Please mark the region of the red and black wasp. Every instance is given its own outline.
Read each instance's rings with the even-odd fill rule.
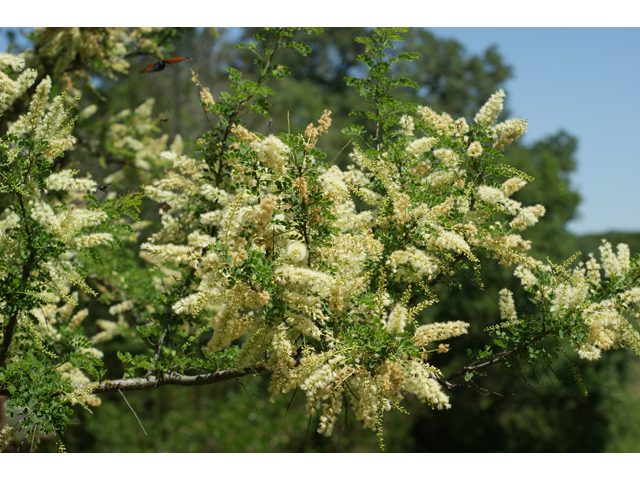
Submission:
[[[139,73],[154,72],[160,71],[164,69],[168,63],[175,63],[190,59],[192,57],[176,57],[168,59],[165,60],[161,60],[142,69]]]

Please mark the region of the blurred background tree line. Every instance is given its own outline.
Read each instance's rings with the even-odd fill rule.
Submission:
[[[640,398],[640,363],[627,351],[611,350],[598,362],[580,361],[575,355],[570,357],[578,365],[589,396],[584,396],[564,358],[547,368],[540,365],[523,365],[520,371],[508,370],[499,365],[488,379],[474,377],[479,390],[463,387],[451,393],[452,410],[432,411],[412,397],[406,400],[407,415],[394,410],[385,420],[385,450],[395,452],[569,452],[640,451],[640,410],[635,406]],[[107,452],[378,452],[376,437],[346,415],[330,439],[317,434],[304,413],[303,395],[280,397],[269,403],[268,382],[259,377],[253,381],[235,381],[192,388],[172,387],[128,393],[127,399],[147,431],[147,437],[120,395],[102,395],[103,404],[91,414],[78,408],[74,423],[66,431],[63,439],[68,451]],[[232,44],[250,41],[255,29],[179,29],[172,39],[173,55],[193,58],[156,73],[137,75],[137,71],[158,59],[147,57],[135,58],[129,75],[114,79],[95,75],[86,79],[91,88],[83,88],[81,108],[95,103],[99,110],[88,119],[79,118],[77,148],[60,161],[65,165],[91,173],[98,182],[120,167],[132,167],[132,160],[111,144],[107,120],[123,110],[132,110],[154,97],[153,120],[148,135],[167,136],[169,143],[180,134],[186,154],[196,156],[196,142],[215,120],[202,109],[197,88],[191,81],[192,69],[215,98],[230,86],[225,69],[230,66],[255,79],[250,52],[234,49]],[[300,133],[326,109],[332,110],[333,125],[320,146],[327,154],[327,159],[343,166],[349,163],[347,139],[339,130],[362,120],[349,117],[349,111],[367,109],[357,91],[346,86],[343,78],[365,72],[356,58],[364,47],[353,40],[367,32],[359,28],[333,28],[304,39],[314,51],[306,57],[285,50],[276,60],[290,69],[291,76],[269,85],[276,93],[270,100],[271,123],[254,114],[240,120],[266,136],[271,130]],[[602,235],[574,236],[564,226],[575,216],[580,198],[568,179],[576,167],[577,139],[563,131],[531,144],[517,144],[506,147],[505,162],[537,179],[513,197],[527,206],[541,202],[548,211],[538,224],[525,232],[524,238],[533,241],[533,257],[560,263],[579,250],[586,261],[588,252],[595,252],[603,236],[613,243],[628,243],[633,254],[640,251],[640,234],[607,233]],[[425,29],[410,29],[399,49],[420,52],[422,60],[402,64],[404,69],[395,73],[418,82],[420,89],[398,92],[401,99],[471,119],[488,98],[513,74],[494,47],[477,56],[469,55],[457,41],[437,39]],[[489,341],[484,329],[498,320],[498,291],[506,286],[514,292],[518,311],[527,311],[530,306],[521,294],[520,281],[512,276],[513,268],[505,270],[483,259],[483,289],[478,289],[470,275],[451,287],[439,286],[440,302],[426,312],[440,321],[463,320],[471,324],[470,334],[457,339],[455,347],[439,367],[445,375],[469,362],[464,350]],[[111,368],[118,368],[117,350],[130,350],[125,338],[106,344],[104,361]],[[145,200],[141,218],[158,221],[157,206]],[[116,185],[120,189],[140,190],[134,176]],[[39,66],[39,71],[56,72],[54,63]],[[43,442],[40,451],[56,450],[52,442]],[[12,28],[0,32],[18,40]],[[154,231],[148,228],[140,235],[141,242]],[[130,252],[130,264],[136,264],[136,252]],[[93,304],[92,313],[106,307]],[[21,49],[10,45],[14,54]]]

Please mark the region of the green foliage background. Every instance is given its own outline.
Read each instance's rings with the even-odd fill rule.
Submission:
[[[409,416],[393,410],[385,420],[385,446],[389,452],[588,452],[640,450],[640,365],[629,351],[610,351],[598,362],[577,361],[589,395],[584,397],[565,361],[558,361],[547,374],[539,365],[531,365],[518,372],[494,365],[491,375],[476,382],[488,392],[485,396],[472,389],[459,389],[451,393],[452,410],[433,411],[411,398],[405,406]],[[103,395],[103,404],[91,414],[78,407],[63,440],[69,452],[378,452],[376,437],[348,417],[342,418],[330,440],[317,434],[304,413],[303,396],[280,396],[271,404],[267,384],[260,378],[252,382],[235,381],[199,387],[172,387],[127,393],[127,399],[147,432],[147,437],[120,394]],[[188,154],[194,154],[196,140],[209,128],[189,69],[194,69],[203,85],[210,88],[214,98],[229,87],[225,68],[231,66],[252,79],[252,59],[246,51],[232,49],[232,32],[203,29],[182,29],[174,43],[176,56],[190,55],[194,59],[146,76],[135,72],[153,61],[142,57],[129,76],[118,79],[95,78],[96,92],[85,91],[80,107],[95,103],[100,108],[88,127],[98,136],[105,134],[100,123],[110,115],[127,108],[133,109],[151,97],[156,98],[157,134],[182,135]],[[339,28],[306,38],[314,53],[303,58],[294,52],[284,52],[276,61],[291,68],[291,76],[268,86],[277,92],[271,100],[271,129],[302,133],[309,122],[317,120],[325,108],[332,111],[333,124],[329,134],[322,138],[321,148],[341,166],[348,163],[345,137],[339,131],[353,122],[348,112],[366,107],[357,92],[345,85],[344,76],[358,76],[363,66],[355,59],[364,47],[353,40],[367,33],[364,29]],[[510,145],[505,151],[505,162],[537,178],[513,198],[527,205],[542,203],[548,213],[523,236],[533,241],[533,257],[560,262],[579,250],[584,254],[595,251],[604,235],[614,244],[628,243],[632,252],[640,252],[640,234],[611,233],[579,237],[567,233],[564,225],[575,216],[580,199],[569,179],[576,166],[577,139],[567,132],[560,132],[532,144]],[[469,55],[457,41],[437,39],[425,29],[410,29],[401,50],[421,52],[423,60],[405,63],[397,74],[415,80],[421,88],[402,92],[403,99],[470,119],[483,103],[513,75],[495,48],[479,56]],[[470,277],[459,286],[439,286],[442,301],[428,312],[441,321],[462,319],[471,323],[470,334],[457,340],[445,363],[436,364],[445,375],[469,361],[463,352],[488,337],[484,330],[496,316],[498,291],[504,287],[519,292],[519,281],[508,271],[483,260],[485,290],[479,291]],[[61,161],[101,179],[127,161],[108,152],[90,149],[80,138],[79,148]],[[131,348],[125,339],[110,343],[104,359],[109,370],[121,368],[116,352]],[[269,123],[256,115],[242,118],[250,127],[268,135]],[[125,270],[124,263],[136,266],[136,251],[127,258],[113,258],[114,264],[103,267]],[[144,199],[141,218],[157,218],[157,206]],[[143,283],[133,269],[129,283],[141,285],[140,297],[145,295]],[[39,451],[56,451],[55,443],[43,441]],[[248,41],[256,30],[243,29],[239,41]],[[519,312],[531,307],[515,294]],[[94,303],[91,312],[106,308]],[[153,232],[144,231],[140,239]]]

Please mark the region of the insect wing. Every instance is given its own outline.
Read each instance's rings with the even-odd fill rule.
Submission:
[[[156,66],[156,63],[154,63],[142,69],[139,73],[143,73],[151,71],[155,71],[154,67]]]
[[[176,57],[174,58],[166,59],[165,62],[168,63],[175,63],[191,59],[191,57]]]

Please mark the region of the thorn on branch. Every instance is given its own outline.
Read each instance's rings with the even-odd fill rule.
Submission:
[[[147,438],[149,438],[149,436],[143,426],[136,413],[127,400],[123,393],[119,388],[118,391],[122,396],[126,403],[127,404],[134,415],[139,424]]]

